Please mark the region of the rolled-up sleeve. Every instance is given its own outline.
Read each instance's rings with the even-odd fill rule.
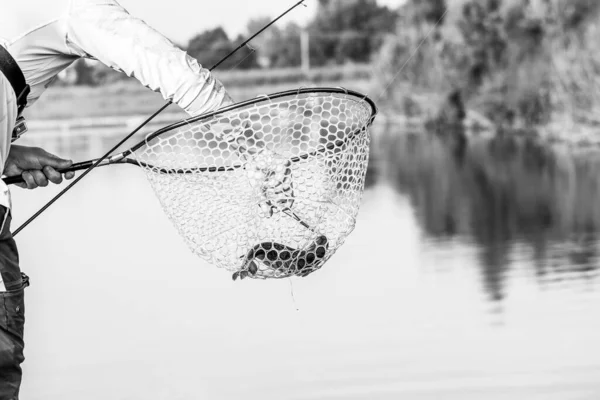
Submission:
[[[91,58],[135,78],[151,90],[160,92],[165,99],[172,101],[193,116],[230,104],[231,100],[221,83],[206,69],[201,66],[197,61],[143,21],[131,15],[114,0],[71,0],[69,8],[64,16],[29,32],[10,43],[9,49],[23,70],[27,80],[32,88],[28,103],[34,103],[59,73],[79,58]]]

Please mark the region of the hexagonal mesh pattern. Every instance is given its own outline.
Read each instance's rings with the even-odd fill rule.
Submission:
[[[363,190],[369,155],[369,127],[374,115],[374,108],[362,98],[341,93],[317,93],[290,95],[273,99],[266,98],[149,138],[144,146],[135,153],[137,160],[144,165],[147,176],[167,215],[192,251],[212,264],[234,272],[233,278],[280,278],[295,275],[304,276],[318,269],[334,254],[354,228]]]

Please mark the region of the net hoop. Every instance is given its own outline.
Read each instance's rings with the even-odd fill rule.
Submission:
[[[240,102],[210,113],[177,122],[148,135],[144,141],[129,150],[145,172],[165,212],[192,251],[215,266],[234,272],[233,279],[249,277],[261,279],[308,275],[321,267],[344,242],[346,237],[353,231],[363,191],[369,156],[370,128],[377,114],[376,104],[364,94],[350,90],[324,87],[289,90]]]
[[[367,124],[367,128],[373,123],[378,113],[377,107],[373,100],[367,96],[356,91],[343,88],[339,88],[317,87],[318,88],[304,88],[279,92],[269,95],[262,95],[252,99],[230,105],[215,111],[187,119],[182,120],[162,128],[148,135],[144,141],[131,148],[125,155],[126,156],[135,152],[147,144],[153,139],[171,131],[195,123],[209,120],[234,110],[272,101],[291,96],[300,95],[325,93],[330,94],[342,94],[359,101],[363,101],[371,107],[371,116]],[[360,129],[353,131],[352,135],[358,133]]]

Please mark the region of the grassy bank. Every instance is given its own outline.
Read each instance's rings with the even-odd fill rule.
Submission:
[[[36,104],[27,110],[27,117],[31,119],[64,119],[115,116],[144,115],[154,112],[165,103],[161,95],[142,86],[134,79],[128,79],[97,87],[79,86],[58,86],[50,87]],[[313,69],[307,74],[297,68],[291,69],[216,72],[215,74],[225,85],[234,99],[240,101],[262,95],[301,87],[318,86],[342,86],[365,92],[370,86],[371,67],[364,65],[352,65],[329,68]],[[178,112],[178,107],[172,106],[171,112]]]

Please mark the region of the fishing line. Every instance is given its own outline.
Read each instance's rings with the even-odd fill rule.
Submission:
[[[245,46],[251,51],[245,56],[237,63],[228,70],[228,72],[230,72],[237,68],[240,65],[253,54],[257,51],[252,47],[248,45],[249,46]]]
[[[297,305],[294,292],[293,283],[291,279],[289,279],[290,287],[290,292],[294,307],[295,307],[297,312],[299,312],[300,311]]]

